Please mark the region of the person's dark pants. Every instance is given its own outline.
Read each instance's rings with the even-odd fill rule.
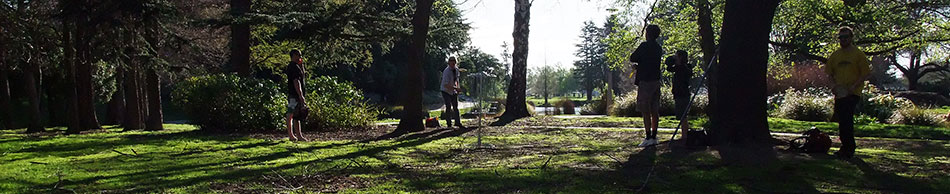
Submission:
[[[443,91],[442,94],[444,100],[445,106],[444,114],[446,122],[448,127],[452,127],[452,118],[456,119],[455,124],[461,127],[461,123],[460,114],[458,108],[458,94],[450,94]]]
[[[854,95],[852,95],[847,97],[836,99],[834,105],[834,112],[837,117],[837,120],[839,124],[839,136],[842,146],[839,151],[846,154],[852,154],[855,152],[856,146],[854,135],[854,117],[856,106],[861,97]]]

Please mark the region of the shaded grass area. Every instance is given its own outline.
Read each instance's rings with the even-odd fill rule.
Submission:
[[[411,192],[424,193],[542,193],[557,192],[580,193],[630,193],[635,191],[674,193],[743,193],[832,192],[872,193],[885,192],[933,193],[950,189],[950,161],[945,154],[950,150],[950,142],[860,138],[857,160],[851,162],[831,159],[827,156],[783,153],[779,162],[766,167],[752,168],[733,167],[719,164],[717,154],[712,150],[662,146],[644,149],[635,146],[643,136],[640,130],[609,128],[582,128],[556,129],[540,127],[496,127],[476,129],[451,129],[429,130],[387,140],[325,140],[298,143],[243,135],[204,134],[187,125],[165,125],[168,130],[156,132],[121,132],[114,128],[72,136],[52,135],[21,135],[22,130],[0,130],[0,191],[13,193],[90,192],[123,193],[160,192],[177,193],[232,192],[244,193],[308,192],[377,193]],[[651,168],[656,169],[643,187]],[[475,147],[480,138],[483,148]]]
[[[914,139],[927,139],[950,140],[950,129],[943,127],[938,127],[892,124],[867,123],[869,124],[856,124],[856,128],[855,135],[866,137],[880,137]],[[559,118],[553,117],[540,116],[523,119],[515,122],[512,125],[523,126],[571,126],[594,127],[643,127],[642,119],[638,117],[615,117],[611,116],[588,118]],[[838,135],[838,124],[834,122],[814,122],[777,118],[769,118],[768,121],[771,132],[800,133],[806,131],[812,127],[816,127],[827,133]],[[678,121],[672,116],[661,117],[659,125],[664,128],[674,128],[678,125]],[[709,121],[705,118],[697,117],[692,117],[689,122],[695,128],[703,126]]]

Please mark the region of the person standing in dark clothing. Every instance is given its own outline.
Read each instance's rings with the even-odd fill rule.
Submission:
[[[688,53],[683,50],[678,50],[675,54],[673,64],[667,64],[667,71],[673,73],[672,93],[674,98],[674,113],[677,120],[680,120],[680,124],[684,132],[682,137],[686,139],[686,135],[685,131],[688,131],[690,127],[687,119],[684,114],[689,106],[690,92],[690,81],[693,76],[693,66],[688,63]]]
[[[305,74],[302,62],[301,52],[295,49],[290,52],[291,61],[284,70],[284,72],[287,77],[287,85],[288,111],[286,115],[288,135],[291,141],[303,140],[304,141],[310,141],[302,134],[302,122],[297,118],[306,117],[305,115],[297,115],[297,117],[293,115],[301,109],[306,109],[306,101],[304,97]]]
[[[661,58],[663,54],[662,48],[657,41],[660,33],[660,28],[656,25],[649,25],[646,29],[646,41],[640,44],[630,57],[630,61],[636,64],[633,67],[636,72],[635,83],[638,87],[636,108],[642,113],[645,131],[646,131],[646,139],[639,145],[643,147],[655,145],[658,143],[656,136],[658,130],[660,90],[660,70]]]
[[[455,119],[455,125],[460,128],[464,128],[461,123],[460,115],[458,107],[458,92],[461,91],[459,84],[459,77],[460,73],[457,64],[456,57],[450,57],[448,61],[448,66],[442,71],[441,88],[441,92],[444,100],[445,106],[444,110],[447,127],[452,128],[452,119]]]

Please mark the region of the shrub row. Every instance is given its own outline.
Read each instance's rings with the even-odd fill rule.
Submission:
[[[285,123],[284,116],[287,111],[286,89],[271,81],[262,79],[244,78],[231,74],[217,74],[212,75],[192,77],[178,84],[172,93],[172,100],[188,115],[192,122],[198,125],[204,130],[230,131],[276,130],[284,128]],[[311,111],[305,126],[309,130],[332,128],[345,128],[365,126],[370,125],[376,118],[379,113],[377,109],[365,103],[361,94],[349,82],[338,82],[334,77],[317,77],[307,81],[307,92],[305,96],[307,104]]]
[[[924,110],[917,107],[907,99],[878,91],[875,87],[869,86],[863,92],[861,99],[856,108],[856,123],[866,123],[875,122],[897,124],[932,126],[939,126],[945,123],[937,115],[931,114]],[[786,91],[769,97],[770,110],[774,116],[790,119],[806,121],[831,121],[833,113],[833,105],[834,101],[833,97],[824,90],[820,88],[810,88],[803,90],[787,89]]]
[[[642,115],[636,106],[637,91],[635,90],[620,97],[615,100],[613,106],[609,107],[608,114],[614,116],[637,117]],[[675,114],[674,98],[671,92],[671,87],[662,87],[661,89],[659,114],[666,116],[670,116]],[[690,105],[689,116],[700,116],[705,114],[708,104],[708,95],[695,95],[692,102]]]
[[[178,83],[172,94],[172,99],[191,120],[195,124],[199,125],[204,130],[231,131],[256,130],[272,130],[281,128],[283,115],[286,110],[286,96],[281,91],[279,86],[271,81],[265,80],[241,78],[233,74],[217,74],[204,76],[192,77]]]

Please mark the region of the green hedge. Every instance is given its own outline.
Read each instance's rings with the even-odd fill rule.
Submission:
[[[348,128],[369,126],[376,120],[381,111],[377,108],[366,103],[362,95],[351,83],[343,81],[338,81],[336,77],[321,76],[307,80],[307,93],[305,97],[307,101],[308,106],[311,110],[306,127],[313,130],[319,129],[336,128]]]
[[[826,121],[830,120],[833,112],[833,98],[828,94],[819,89],[796,90],[789,88],[779,97],[774,97],[770,98],[770,103],[778,103],[773,105],[776,109],[774,114],[779,117],[803,121]]]
[[[212,75],[193,77],[179,83],[172,93],[172,99],[188,116],[195,123],[205,130],[228,131],[273,130],[284,130],[286,125],[285,117],[287,100],[286,95],[286,84],[278,84],[268,80],[248,78],[242,78],[232,74],[217,74]],[[350,128],[368,126],[376,119],[379,112],[376,108],[365,103],[361,94],[351,83],[338,81],[333,77],[318,77],[307,80],[306,93],[306,102],[311,111],[305,126],[309,130],[313,130],[333,128]]]
[[[285,110],[286,99],[277,84],[267,80],[244,78],[231,74],[216,74],[212,75],[192,77],[178,84],[172,93],[172,99],[185,113],[189,118],[203,130],[230,131],[261,130],[271,130],[283,128],[283,114]]]

